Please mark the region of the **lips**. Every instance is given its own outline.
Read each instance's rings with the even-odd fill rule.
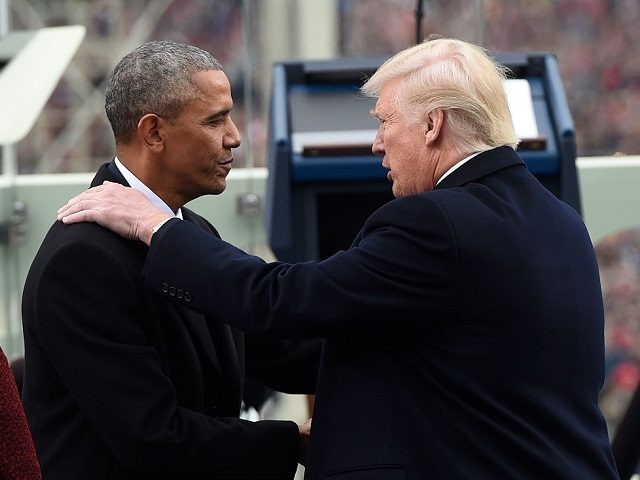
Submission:
[[[233,161],[234,160],[233,157],[230,157],[229,159],[218,162],[218,165],[230,165]]]

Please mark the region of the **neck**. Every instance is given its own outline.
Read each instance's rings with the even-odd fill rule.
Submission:
[[[147,152],[143,150],[141,151],[130,148],[118,148],[117,153],[118,160],[142,183],[156,195],[175,213],[186,203],[179,200],[177,194],[166,187],[161,174],[159,175],[162,169],[157,167],[159,163],[149,156]]]
[[[434,174],[434,186],[439,181],[446,172],[456,164],[465,158],[467,155],[461,153],[456,151],[442,150],[437,153],[436,156]]]

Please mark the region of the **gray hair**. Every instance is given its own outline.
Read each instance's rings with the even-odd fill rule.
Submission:
[[[198,89],[193,77],[195,73],[212,70],[222,70],[220,63],[209,53],[197,47],[168,41],[151,41],[137,48],[122,58],[113,71],[107,83],[105,94],[105,110],[115,136],[116,144],[127,143],[134,135],[140,118],[149,113],[171,119],[175,119],[184,107],[196,98]]]
[[[446,111],[448,121],[460,151],[465,154],[505,145],[515,148],[519,141],[515,132],[504,89],[505,69],[490,58],[483,48],[463,41],[452,39],[437,39],[423,42],[399,53],[384,63],[362,88],[364,95],[378,97],[384,84],[391,80],[400,79],[395,106],[416,123],[423,122],[432,110],[441,109]]]

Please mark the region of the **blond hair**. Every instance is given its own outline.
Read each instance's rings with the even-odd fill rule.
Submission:
[[[515,132],[504,89],[505,69],[489,57],[485,49],[463,41],[452,39],[437,39],[426,41],[400,52],[385,62],[362,87],[362,94],[371,97],[378,97],[384,84],[392,80],[400,79],[396,97],[396,107],[416,123],[424,122],[430,112],[439,109],[445,110],[448,124],[460,152],[471,153],[505,145],[515,149],[519,141]]]

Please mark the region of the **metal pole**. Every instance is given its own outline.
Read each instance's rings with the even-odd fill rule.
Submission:
[[[5,288],[5,325],[7,335],[5,349],[5,354],[10,361],[21,349],[16,340],[20,332],[19,317],[19,308],[17,300],[18,293],[17,280],[17,251],[8,244],[4,247],[5,267],[0,273],[4,275],[6,283]],[[0,146],[2,160],[0,174],[6,176],[9,182],[11,203],[15,200],[14,178],[17,172],[16,150],[14,145]],[[10,0],[0,0],[0,40],[10,32]]]
[[[15,150],[13,145],[0,147],[2,150],[2,169],[0,173],[1,174],[9,176],[13,176],[16,172],[16,168]],[[0,39],[9,33],[10,26],[10,22],[9,18],[10,14],[10,0],[0,0]]]
[[[252,19],[251,0],[243,0],[243,22],[244,44],[245,52],[243,66],[244,73],[243,80],[243,99],[245,114],[245,130],[247,138],[245,139],[244,146],[246,162],[245,168],[254,168],[253,148],[251,139],[252,133],[252,120],[254,113],[253,94],[252,96],[253,84],[253,53],[255,39],[252,35],[253,28],[252,24]]]
[[[482,46],[486,46],[486,23],[485,0],[477,0],[476,2],[478,14],[477,16],[478,20],[478,44]]]
[[[422,28],[423,19],[424,15],[423,6],[423,0],[417,0],[416,11],[415,9],[416,19],[416,39],[415,43],[417,44],[421,43],[423,39]]]
[[[0,38],[6,35],[9,31],[10,26],[9,13],[9,0],[0,0]]]

